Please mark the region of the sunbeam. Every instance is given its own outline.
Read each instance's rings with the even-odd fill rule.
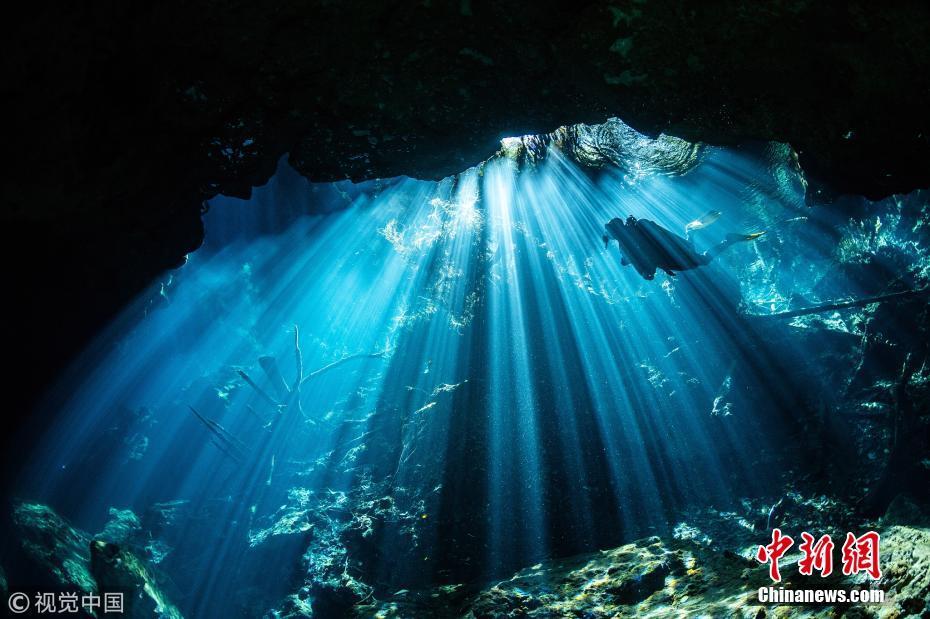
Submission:
[[[151,540],[148,558],[171,566],[182,608],[195,616],[237,608],[246,579],[269,606],[293,589],[293,568],[300,562],[306,579],[348,587],[362,600],[381,594],[371,580],[409,586],[498,578],[532,563],[672,532],[689,508],[729,508],[779,483],[778,446],[789,439],[790,416],[805,385],[785,369],[790,362],[759,343],[767,315],[792,307],[792,294],[813,295],[812,273],[776,269],[782,238],[808,235],[808,259],[828,260],[826,224],[804,214],[804,183],[790,150],[777,145],[746,152],[687,145],[677,168],[663,169],[657,156],[594,169],[557,147],[515,137],[495,158],[440,183],[410,179],[311,186],[285,167],[249,201],[217,197],[205,217],[207,243],[112,324],[59,388],[60,414],[25,479],[32,499],[48,502],[90,531],[104,527],[110,506],[146,513],[167,528],[183,522],[168,542]],[[633,216],[684,237],[687,225],[713,209],[722,214],[713,227],[690,232],[695,253],[714,247],[734,232],[767,232],[755,241],[736,244],[701,268],[645,280],[604,232],[607,221]],[[861,281],[821,289],[821,295],[874,293]],[[800,342],[786,345],[797,355],[807,354]]]

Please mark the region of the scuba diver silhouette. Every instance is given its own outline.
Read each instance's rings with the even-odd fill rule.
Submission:
[[[683,271],[706,265],[722,252],[736,243],[750,241],[762,236],[764,232],[745,234],[729,233],[724,240],[702,253],[696,250],[690,237],[690,231],[707,227],[720,217],[720,211],[711,211],[699,219],[688,224],[685,228],[686,237],[679,236],[646,219],[637,219],[631,215],[624,221],[619,218],[614,218],[605,225],[606,234],[602,237],[607,249],[612,238],[618,242],[622,254],[621,265],[632,265],[643,278],[651,281],[654,277],[658,268],[670,276],[675,276],[677,271]]]

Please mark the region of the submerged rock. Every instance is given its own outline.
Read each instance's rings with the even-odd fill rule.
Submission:
[[[692,541],[684,542],[651,537],[610,550],[541,564],[522,570],[509,579],[464,596],[461,588],[440,587],[427,595],[406,593],[359,609],[358,616],[392,617],[419,616],[459,616],[474,619],[518,617],[727,616],[755,616],[757,609],[751,607],[756,588],[765,582],[767,575],[764,570],[754,569],[748,560],[733,553],[715,552]],[[438,608],[455,607],[455,612],[446,614],[422,608],[429,599]]]
[[[375,595],[397,590],[396,583],[409,580],[404,570],[423,561],[419,546],[419,535],[423,529],[430,526],[423,499],[401,487],[390,488],[384,483],[376,483],[364,475],[353,488],[347,491],[314,492],[298,486],[289,490],[287,503],[268,519],[267,527],[249,532],[250,546],[259,550],[266,546],[280,555],[280,549],[302,543],[304,550],[300,560],[304,575],[301,587],[268,613],[268,617],[343,616],[356,606],[372,599]],[[397,547],[389,558],[380,545],[389,537],[397,542]],[[390,565],[389,574],[378,570],[382,565]]]
[[[120,591],[124,593],[124,614],[129,617],[156,617],[160,619],[183,619],[180,611],[167,599],[151,569],[141,560],[131,552],[111,543],[101,540],[95,540],[90,546],[91,562],[91,569],[101,591]]]
[[[560,127],[552,133],[502,139],[499,155],[521,163],[534,163],[545,159],[554,147],[573,160],[587,167],[597,168],[614,165],[626,172],[626,180],[631,183],[643,177],[656,174],[674,176],[686,174],[701,161],[702,145],[663,134],[653,138],[639,132],[617,118],[610,118],[605,123],[591,125],[581,124]]]
[[[314,513],[320,511],[320,500],[316,498],[312,492],[304,488],[293,488],[288,491],[288,503],[280,507],[278,511],[273,515],[269,526],[249,531],[249,544],[251,548],[267,543],[270,539],[281,536],[288,536],[305,534],[313,528],[311,518]],[[338,506],[345,502],[345,497],[343,493],[341,498],[336,498],[333,504]],[[335,496],[334,492],[329,496]]]
[[[96,588],[96,583],[90,571],[90,535],[74,527],[49,507],[43,504],[23,502],[15,505],[13,511],[13,520],[22,538],[22,546],[26,554],[42,568],[46,570],[63,586],[76,588],[84,592],[93,592]]]
[[[882,533],[881,541],[883,573],[882,586],[889,594],[885,604],[891,604],[897,612],[897,616],[915,616],[926,617],[930,612],[930,529],[899,526],[894,526]]]
[[[38,503],[21,502],[14,506],[13,520],[22,538],[22,546],[27,555],[52,576],[65,589],[77,589],[86,593],[123,592],[124,617],[136,618],[157,617],[161,619],[182,619],[180,611],[168,601],[154,572],[134,551],[102,538],[119,539],[128,544],[141,529],[138,519],[131,510],[110,509],[112,518],[97,539],[72,525],[48,506]],[[2,578],[3,589],[7,585]]]
[[[598,615],[613,615],[623,606],[639,604],[665,587],[667,576],[685,574],[685,564],[683,555],[666,547],[659,538],[654,537],[603,552],[553,564],[541,564],[520,572],[510,579],[481,592],[470,604],[468,616],[481,617],[507,616],[511,612],[518,609],[532,616],[593,614]]]
[[[907,495],[903,494],[899,494],[892,500],[881,521],[884,525],[908,525],[924,527],[930,527],[930,516],[923,510]]]
[[[766,566],[746,555],[761,538],[750,526],[736,527],[725,518],[717,518],[716,525],[700,522],[701,526],[715,535],[729,529],[725,544],[706,536],[650,537],[613,549],[540,564],[521,570],[505,581],[476,586],[444,586],[421,591],[399,591],[383,600],[372,600],[354,607],[357,617],[460,617],[475,619],[582,617],[592,619],[602,617],[825,617],[850,616],[874,618],[924,616],[930,607],[930,529],[895,525],[881,531],[881,564],[884,576],[876,582],[861,576],[843,576],[838,553],[834,559],[834,573],[827,577],[799,575],[797,565],[800,555],[794,547],[781,561],[782,582],[776,587],[786,589],[882,589],[887,593],[884,604],[759,604],[756,591],[772,585]],[[794,534],[811,522],[792,518],[786,524]],[[809,500],[802,505],[814,505],[817,501]]]
[[[152,504],[143,515],[144,527],[150,534],[144,545],[145,553],[152,563],[159,564],[175,550],[173,544],[177,542],[178,530],[186,523],[197,517],[192,511],[189,500],[174,500]],[[208,519],[208,516],[200,516],[201,519]]]
[[[124,544],[128,543],[136,537],[142,530],[142,526],[140,521],[133,511],[128,509],[122,510],[114,508],[110,508],[109,513],[111,519],[107,523],[102,531],[96,534],[93,538],[115,544]]]

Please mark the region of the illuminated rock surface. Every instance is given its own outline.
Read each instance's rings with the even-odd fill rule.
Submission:
[[[722,545],[705,536],[702,540],[686,534],[672,539],[648,538],[621,547],[560,561],[538,564],[479,591],[458,585],[417,592],[401,591],[382,602],[356,607],[356,617],[460,617],[478,619],[529,617],[729,617],[890,617],[921,616],[930,606],[930,549],[930,529],[895,526],[881,530],[883,580],[871,584],[860,577],[843,577],[836,572],[828,578],[799,576],[796,547],[782,561],[782,582],[775,586],[769,578],[767,568],[748,556],[754,553],[753,539],[759,539],[749,529],[730,536],[730,543]],[[787,589],[826,589],[881,588],[888,594],[883,604],[827,605],[759,604],[757,589],[772,586]],[[718,514],[705,524],[719,531],[734,524]],[[835,514],[823,511],[819,520],[831,520]],[[683,523],[679,530],[685,532],[689,527]],[[835,560],[839,566],[840,557],[837,550]]]
[[[181,614],[168,600],[151,568],[132,551],[105,540],[119,538],[128,543],[129,533],[139,530],[138,520],[129,510],[111,510],[112,520],[99,536],[92,536],[72,526],[47,506],[35,503],[20,503],[14,509],[14,519],[26,555],[38,564],[41,570],[53,578],[52,584],[65,591],[76,591],[101,595],[106,591],[123,593],[124,615],[135,619],[147,618],[180,619]]]

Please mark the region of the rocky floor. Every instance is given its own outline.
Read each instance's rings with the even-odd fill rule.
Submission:
[[[786,589],[809,588],[880,588],[886,592],[885,603],[872,605],[815,605],[759,604],[757,590],[771,585],[766,567],[751,558],[752,546],[724,549],[695,537],[666,539],[652,536],[617,548],[563,560],[535,565],[476,592],[462,586],[447,586],[424,592],[400,591],[386,601],[357,606],[356,617],[465,617],[470,619],[524,617],[658,617],[926,617],[930,611],[930,528],[893,525],[881,530],[884,576],[877,582],[864,581],[861,577],[805,577],[797,574],[797,555],[788,556],[791,567],[784,571],[781,586]]]
[[[881,533],[881,579],[873,581],[863,575],[843,576],[838,566],[830,577],[801,576],[796,568],[800,554],[795,545],[781,561],[782,581],[778,586],[787,589],[882,589],[886,600],[881,604],[801,605],[758,603],[758,588],[771,586],[767,567],[753,558],[758,544],[767,542],[766,506],[746,500],[738,513],[706,509],[685,515],[672,534],[641,539],[615,548],[541,563],[521,570],[506,579],[482,584],[453,584],[422,590],[399,590],[387,595],[373,593],[334,615],[315,611],[312,599],[295,594],[267,617],[347,616],[385,618],[461,617],[470,619],[526,617],[548,618],[649,617],[928,617],[930,608],[930,520],[920,508],[902,495],[883,518],[871,522],[857,519],[842,503],[826,497],[806,497],[789,493],[783,508],[772,521],[797,539],[801,530],[836,533],[846,528],[856,531],[873,528]],[[21,503],[15,507],[13,517],[25,554],[58,585],[90,592],[114,587],[135,592],[128,617],[181,617],[179,609],[168,599],[153,560],[133,544],[138,522],[128,511],[113,511],[110,524],[94,536],[74,527],[45,504]],[[833,564],[841,565],[837,548]]]

